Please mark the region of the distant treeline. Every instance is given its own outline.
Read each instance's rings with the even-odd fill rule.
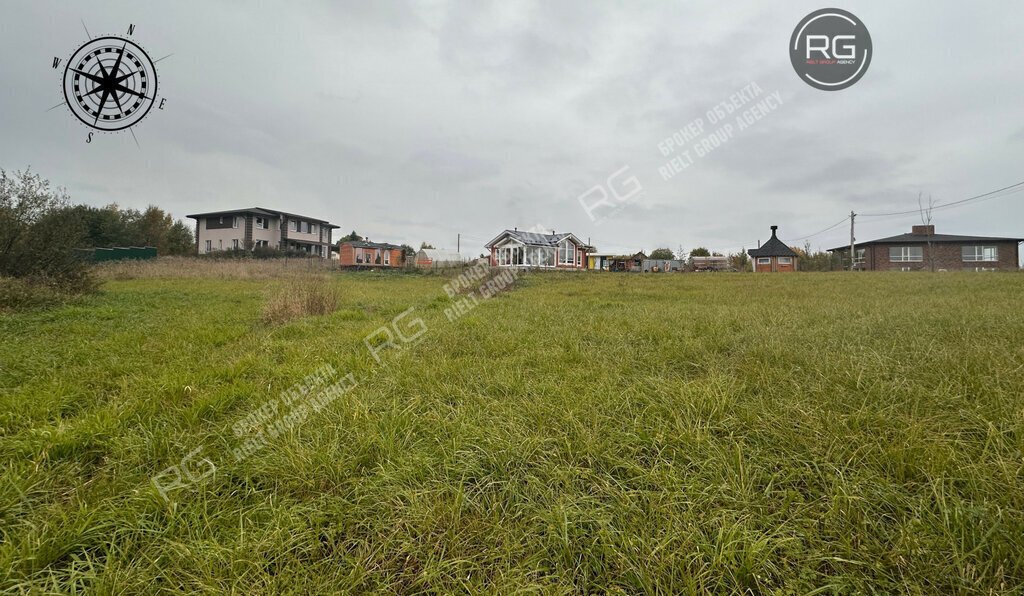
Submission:
[[[159,255],[173,255],[190,254],[195,252],[194,235],[192,229],[181,220],[176,221],[161,209],[151,205],[143,211],[121,208],[114,203],[101,208],[84,205],[65,207],[67,215],[72,221],[80,222],[82,232],[77,247],[84,248],[126,246],[149,246],[156,247]]]

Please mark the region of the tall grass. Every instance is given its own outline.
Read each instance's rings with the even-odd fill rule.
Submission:
[[[1013,594],[1024,588],[1024,317],[1018,309],[1024,276],[983,274],[541,275],[449,322],[442,278],[344,273],[324,280],[337,293],[336,311],[272,325],[262,324],[268,287],[285,288],[295,280],[145,279],[108,282],[102,293],[57,311],[1,314],[0,354],[0,589],[15,592],[405,593],[526,592],[550,593]],[[230,426],[325,363],[358,378],[356,389],[243,463],[223,457],[235,443]],[[150,478],[198,447],[219,463],[215,476],[164,501],[151,490]],[[410,308],[427,329],[421,342],[370,356],[362,339]]]
[[[267,279],[282,277],[293,277],[333,271],[338,268],[331,260],[322,258],[284,259],[203,259],[192,257],[162,257],[152,260],[127,260],[98,263],[94,269],[102,280],[157,279],[201,279],[224,280]]]
[[[262,318],[263,323],[279,324],[303,317],[328,314],[336,311],[338,300],[338,294],[335,288],[321,277],[310,277],[297,280],[277,290],[264,307]]]

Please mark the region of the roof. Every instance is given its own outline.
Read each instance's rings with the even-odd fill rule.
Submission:
[[[574,235],[570,233],[553,234],[546,234],[515,230],[505,230],[484,246],[488,248],[493,246],[506,235],[524,244],[538,246],[547,246],[556,247],[563,239],[570,238],[577,244],[589,248],[587,245]]]
[[[427,258],[435,262],[445,262],[452,261],[463,262],[466,260],[462,255],[455,251],[447,249],[424,248],[426,249],[420,249],[417,253],[417,259],[422,257]]]
[[[296,214],[275,210],[257,207],[202,213],[186,215],[186,217],[196,219],[207,217],[230,215],[242,213],[249,213],[257,215],[276,216],[286,216],[291,218],[302,219],[319,223],[325,226],[336,230],[339,226],[332,224],[326,220],[315,218],[309,216]]]
[[[755,249],[749,249],[747,252],[750,257],[796,257],[799,255],[778,238],[776,234],[777,226],[771,226],[772,234],[771,238],[760,247]]]
[[[1018,243],[1024,241],[1024,239],[1018,238],[992,237],[968,235],[934,234],[929,235],[923,234],[904,233],[899,235],[868,241],[855,243],[855,247],[882,244],[925,244],[929,242],[934,243],[959,243],[998,242],[1011,242]],[[849,250],[849,243],[843,246],[827,249],[829,252],[841,250]]]
[[[608,258],[611,260],[643,260],[648,258],[646,254],[642,251],[629,255],[613,255]]]
[[[404,250],[401,246],[388,243],[379,243],[362,240],[357,241],[348,241],[342,242],[337,246],[341,246],[348,244],[354,247],[359,248],[384,249],[397,250]]]

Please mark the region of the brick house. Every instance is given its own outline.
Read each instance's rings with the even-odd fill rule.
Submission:
[[[949,271],[968,270],[1018,270],[1019,245],[1024,239],[1012,238],[936,234],[933,225],[914,225],[910,233],[855,244],[856,255],[854,264],[857,269],[878,271],[893,270],[945,270]],[[843,256],[848,269],[850,246],[828,249]]]
[[[196,220],[196,254],[203,254],[227,250],[251,250],[257,247],[268,247],[283,250],[301,251],[324,258],[330,257],[332,231],[338,227],[325,220],[273,210],[253,207],[244,209],[194,214],[186,216]]]
[[[549,234],[514,230],[504,231],[485,245],[490,255],[490,266],[507,267],[529,267],[582,270],[586,268],[585,257],[588,250],[592,248],[571,233]]]
[[[798,254],[789,247],[777,237],[778,225],[771,225],[771,238],[761,246],[755,249],[749,249],[747,252],[750,257],[754,272],[791,272],[797,270]]]
[[[400,246],[387,243],[376,243],[368,241],[347,241],[339,245],[338,249],[339,265],[344,266],[389,267],[405,267],[404,249]]]

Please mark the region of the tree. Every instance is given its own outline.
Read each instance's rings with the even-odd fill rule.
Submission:
[[[338,241],[338,245],[342,244],[346,242],[355,241],[360,241],[364,239],[353,230],[351,233],[342,237]]]
[[[0,276],[25,278],[74,293],[87,291],[94,286],[88,267],[73,251],[86,235],[86,226],[68,206],[68,196],[64,188],[52,188],[50,182],[27,170],[10,175],[0,168]]]
[[[194,249],[194,238],[192,227],[180,220],[175,220],[168,214],[158,207],[151,205],[143,212],[132,209],[120,209],[117,204],[111,204],[102,208],[80,205],[68,208],[70,212],[85,225],[85,236],[81,239],[79,247],[88,248],[106,248],[118,246],[151,246],[157,248],[158,253],[164,255],[190,254]]]
[[[703,247],[696,247],[690,251],[689,257],[707,257],[712,256],[710,252],[707,248]]]
[[[415,256],[416,250],[411,246],[407,244],[402,244],[401,246],[404,256],[407,260]]]
[[[798,268],[802,271],[829,271],[833,269],[834,265],[833,261],[834,257],[833,254],[820,250],[812,251],[810,241],[805,241],[804,247],[789,247],[797,253],[798,263]]]
[[[927,239],[929,268],[931,272],[935,272],[935,265],[934,252],[932,244],[932,212],[934,207],[934,203],[930,194],[926,206],[922,203],[922,193],[919,192],[918,200],[921,222],[926,228]]]
[[[729,256],[731,266],[737,270],[744,271],[748,268],[749,262],[749,257],[744,247],[738,252]]]
[[[655,260],[673,260],[674,256],[670,248],[656,248],[650,253],[649,258]]]
[[[194,231],[186,224],[182,221],[178,220],[172,226],[167,235],[167,254],[174,255],[185,255],[190,254],[194,251],[195,245],[195,238]]]
[[[420,249],[434,249],[435,247],[425,242],[422,242],[421,245]]]

